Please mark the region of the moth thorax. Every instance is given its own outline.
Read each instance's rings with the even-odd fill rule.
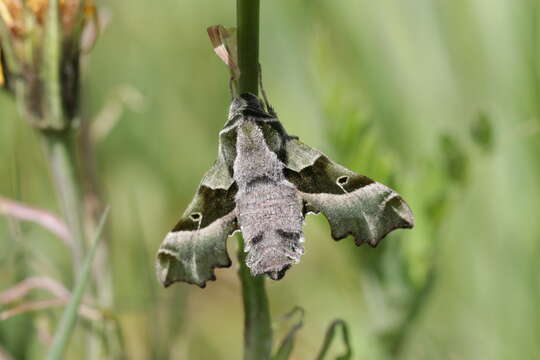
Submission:
[[[254,181],[265,179],[277,182],[283,180],[283,165],[277,157],[277,155],[268,148],[261,130],[257,125],[251,122],[244,122],[238,130],[237,145],[237,155],[234,164],[234,177],[238,184],[239,188],[244,188]]]
[[[237,150],[240,152],[245,153],[253,151],[264,151],[264,148],[267,147],[265,142],[263,133],[257,124],[252,121],[243,120],[239,126],[237,132]]]

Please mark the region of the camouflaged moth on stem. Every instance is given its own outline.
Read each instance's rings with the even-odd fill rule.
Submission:
[[[164,287],[179,281],[205,286],[207,280],[215,280],[214,268],[231,266],[226,243],[228,237],[237,231],[241,231],[244,238],[239,250],[240,272],[247,316],[253,311],[252,319],[262,315],[268,317],[268,311],[257,311],[261,306],[249,306],[261,296],[267,308],[263,279],[256,276],[264,274],[274,280],[280,280],[292,266],[298,263],[304,252],[304,238],[303,227],[305,216],[311,213],[322,213],[329,221],[332,239],[339,240],[352,235],[357,246],[366,243],[374,248],[390,232],[399,228],[412,228],[414,223],[412,212],[402,197],[390,188],[367,177],[356,173],[338,164],[319,151],[301,142],[298,137],[288,135],[272,107],[249,92],[233,99],[224,128],[219,134],[218,158],[204,177],[192,201],[172,231],[168,233],[158,251],[157,274]],[[271,345],[271,334],[261,338],[262,347],[266,341]],[[249,267],[252,276],[246,273]]]
[[[390,188],[367,177],[356,173],[338,164],[319,151],[301,142],[298,137],[288,135],[271,106],[262,103],[255,95],[247,93],[233,99],[227,121],[219,135],[218,158],[203,178],[194,198],[175,227],[166,237],[158,252],[158,277],[165,286],[181,281],[204,286],[207,280],[214,280],[214,268],[230,266],[231,262],[226,250],[226,239],[236,231],[241,231],[245,240],[246,264],[254,276],[264,274],[275,280],[281,279],[287,270],[299,261],[304,252],[304,240],[303,225],[305,216],[311,213],[322,213],[329,221],[332,239],[339,240],[351,235],[358,246],[366,243],[374,248],[390,232],[399,228],[412,228],[414,223],[412,212],[402,197]]]
[[[402,197],[390,188],[367,177],[356,173],[338,164],[319,151],[301,142],[297,136],[289,136],[263,91],[263,102],[257,95],[262,84],[258,59],[258,37],[259,1],[238,0],[237,54],[226,28],[215,26],[208,31],[217,54],[230,68],[233,97],[226,122],[219,134],[218,156],[214,164],[204,176],[193,199],[174,228],[166,236],[158,251],[156,266],[158,278],[165,287],[180,281],[204,287],[207,280],[215,280],[214,268],[229,267],[231,263],[226,246],[227,237],[240,230],[244,239],[239,242],[240,279],[242,284],[245,314],[246,314],[244,359],[269,359],[272,342],[272,334],[269,324],[268,302],[261,275],[266,275],[274,280],[282,279],[287,270],[299,262],[304,252],[304,238],[303,227],[305,216],[310,213],[322,213],[328,219],[333,239],[339,240],[351,235],[358,246],[367,243],[374,248],[390,232],[399,228],[412,228],[414,223],[412,212]],[[322,349],[328,349],[329,341]],[[344,338],[349,339],[344,329]]]
[[[265,274],[274,280],[280,280],[291,266],[299,262],[304,252],[303,224],[306,214],[321,213],[329,220],[332,238],[339,240],[352,235],[357,246],[367,243],[374,248],[392,230],[400,228],[412,228],[414,223],[412,212],[401,196],[391,189],[367,177],[356,173],[334,162],[321,152],[301,142],[297,136],[290,136],[285,130],[262,88],[261,70],[257,62],[257,85],[261,87],[263,101],[250,91],[233,97],[225,125],[219,134],[218,157],[211,169],[205,174],[194,198],[174,228],[166,237],[159,250],[157,263],[158,277],[165,287],[179,280],[204,287],[207,280],[215,280],[214,268],[230,266],[231,262],[226,250],[226,240],[234,232],[241,231],[245,240],[242,247],[247,256],[241,256],[241,262],[249,267],[253,276]],[[239,84],[239,92],[243,86],[251,86],[251,81],[240,80],[250,72],[236,70],[236,64],[242,64],[242,56],[233,51],[236,47],[228,35],[231,31],[218,25],[208,29],[216,53],[230,68],[232,81]],[[239,40],[243,38],[238,30]],[[244,47],[238,45],[238,51]]]

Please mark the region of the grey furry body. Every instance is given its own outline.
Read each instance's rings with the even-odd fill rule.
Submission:
[[[249,120],[243,120],[238,124],[237,145],[237,154],[234,164],[233,176],[238,186],[238,191],[236,195],[237,213],[238,222],[245,240],[245,250],[248,254],[246,260],[254,275],[266,273],[274,279],[279,279],[292,264],[298,262],[304,251],[302,244],[303,240],[302,224],[303,226],[302,201],[293,184],[287,181],[283,174],[284,164],[278,159],[277,155],[268,148],[261,130],[255,123]]]

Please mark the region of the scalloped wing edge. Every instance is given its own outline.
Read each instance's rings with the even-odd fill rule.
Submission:
[[[200,230],[169,232],[158,250],[156,266],[157,277],[165,288],[176,282],[185,282],[197,285],[203,289],[206,285],[206,281],[216,279],[214,269],[230,267],[232,263],[227,251],[226,241],[238,228],[235,209],[228,214]]]
[[[399,194],[382,184],[375,182],[348,193],[340,194],[326,194],[300,193],[306,203],[306,209],[313,213],[323,213],[330,225],[332,238],[339,241],[351,234],[354,238],[357,246],[367,243],[372,247],[376,247],[384,237],[394,230],[401,228],[407,229],[414,227],[414,219],[411,209]]]

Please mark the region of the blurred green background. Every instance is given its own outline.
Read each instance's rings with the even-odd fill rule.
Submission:
[[[287,329],[276,320],[296,304],[306,309],[305,325],[297,337],[294,359],[314,359],[329,322],[338,317],[348,321],[356,359],[540,359],[540,200],[540,2],[536,0],[379,0],[283,0],[261,2],[261,60],[266,91],[287,130],[351,169],[394,187],[408,202],[416,215],[416,229],[392,233],[379,248],[355,247],[351,239],[333,242],[325,218],[311,216],[306,221],[306,252],[300,264],[292,268],[281,282],[267,281],[273,319],[280,337]],[[164,290],[154,275],[154,256],[161,241],[190,201],[201,178],[217,154],[217,134],[225,122],[229,100],[227,69],[213,53],[205,30],[208,25],[235,25],[235,1],[162,1],[118,0],[98,3],[110,14],[109,25],[84,63],[83,95],[84,121],[91,121],[98,140],[96,144],[99,175],[111,207],[110,241],[116,315],[121,322],[128,359],[241,359],[243,314],[235,261],[236,241],[229,238],[229,251],[234,263],[232,268],[217,270],[217,280],[203,289],[181,283]],[[10,97],[0,92],[0,195],[59,212],[42,147],[34,131],[18,115]],[[72,287],[71,266],[67,249],[54,237],[34,224],[21,224],[21,233],[14,238],[10,220],[0,217],[0,293],[28,276],[50,276]],[[45,348],[47,331],[53,331],[62,309],[31,312],[0,322],[0,345],[17,359],[41,359]],[[85,344],[74,336],[67,358],[77,359]],[[33,299],[47,298],[47,293],[35,293]]]

